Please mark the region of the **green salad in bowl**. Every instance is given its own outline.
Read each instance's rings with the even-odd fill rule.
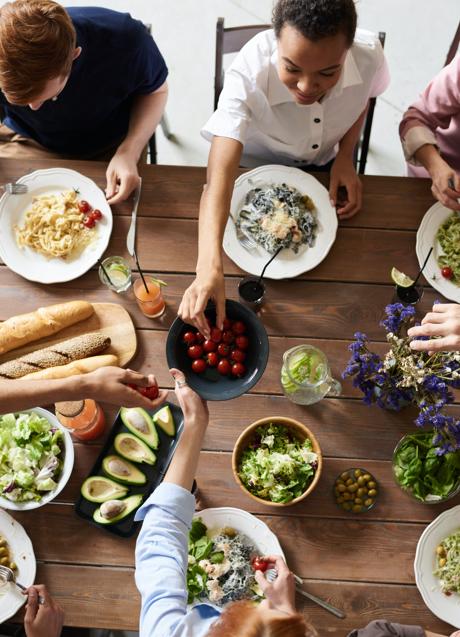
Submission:
[[[233,454],[233,469],[236,480],[245,491],[252,497],[267,504],[280,506],[295,503],[307,496],[315,487],[320,475],[322,463],[321,452],[315,437],[303,424],[289,418],[278,417],[271,419],[264,419],[256,422],[243,432],[237,442]]]
[[[433,442],[433,431],[418,432],[404,436],[397,445],[393,455],[393,471],[396,481],[401,488],[419,501],[428,504],[440,503],[456,495],[460,490],[460,454],[455,452],[440,454],[439,449]]]

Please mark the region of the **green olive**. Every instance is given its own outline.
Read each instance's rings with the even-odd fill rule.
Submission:
[[[9,566],[11,570],[15,571],[17,568],[17,566],[15,562],[11,562]]]
[[[356,513],[360,513],[362,510],[362,506],[360,504],[356,504],[352,507],[352,511]]]
[[[367,487],[370,489],[375,489],[377,487],[377,483],[374,481],[372,480],[368,482]]]
[[[357,480],[358,485],[360,486],[364,486],[366,484],[366,480],[365,480],[364,476],[360,476]]]
[[[444,545],[438,545],[438,548],[437,546],[436,551],[437,555],[442,557],[446,555],[446,552],[443,546]]]
[[[363,500],[359,497],[354,499],[354,503],[357,504],[361,505],[363,504]]]
[[[354,476],[357,478],[361,476],[362,475],[362,471],[359,469],[355,469],[354,472]]]
[[[341,496],[339,496],[336,501],[340,504],[344,502],[344,498]]]
[[[343,472],[340,476],[340,478],[344,481],[348,479],[349,477],[349,476],[348,472]]]
[[[350,502],[345,502],[341,505],[343,509],[347,511],[351,511],[352,505]]]
[[[1,557],[0,560],[0,565],[8,566],[10,559],[9,561],[9,557]]]
[[[0,539],[0,547],[4,547],[6,545],[6,541],[2,536]]]
[[[363,477],[366,482],[370,481],[371,479],[372,481],[372,476],[370,474],[366,473]]]
[[[368,495],[373,498],[377,496],[377,491],[375,489],[371,489],[368,491]]]
[[[348,486],[352,485],[354,482],[352,478],[349,478],[346,482],[345,484]]]
[[[343,496],[344,500],[348,501],[348,500],[352,499],[352,495],[350,493],[346,492],[342,494],[344,495]]]
[[[440,559],[439,557],[438,563],[439,567],[444,567],[446,565],[447,561],[445,557],[441,557]]]
[[[357,490],[357,496],[359,497],[363,497],[367,495],[368,491],[366,488],[362,487]]]
[[[6,547],[0,547],[0,557],[5,555],[7,554],[7,550]]]
[[[338,485],[337,489],[340,493],[344,493],[347,489],[345,485],[343,484],[339,484],[341,485]]]
[[[349,485],[348,490],[349,492],[353,493],[357,491],[358,490],[358,486],[355,482],[354,484]]]
[[[372,506],[372,505],[374,502],[375,501],[371,498],[369,498],[365,500],[364,503],[365,506],[368,507]]]

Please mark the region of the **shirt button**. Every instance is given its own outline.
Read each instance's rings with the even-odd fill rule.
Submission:
[[[320,123],[321,121],[321,119],[319,118],[314,118],[314,123]]]
[[[319,146],[318,144],[314,144],[313,146],[312,144],[312,149],[316,149],[320,147]]]

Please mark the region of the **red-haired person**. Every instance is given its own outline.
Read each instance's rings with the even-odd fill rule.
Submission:
[[[0,107],[3,111],[3,124],[0,128],[0,158],[62,158],[99,159],[108,161],[106,194],[110,204],[126,199],[139,182],[137,162],[162,116],[167,98],[167,68],[163,58],[145,25],[128,14],[99,7],[74,7],[66,9],[51,0],[17,0],[4,4],[0,9]]]
[[[361,208],[361,183],[354,167],[354,150],[359,138],[370,98],[382,94],[389,82],[389,73],[380,42],[374,34],[356,28],[357,18],[354,0],[277,0],[273,13],[273,28],[256,35],[241,50],[226,73],[224,85],[217,109],[202,129],[202,135],[211,142],[206,183],[200,203],[199,248],[195,280],[185,293],[178,313],[185,322],[194,324],[207,338],[210,331],[203,313],[209,298],[214,298],[217,310],[217,325],[221,328],[225,310],[225,293],[222,258],[222,239],[229,212],[234,182],[239,165],[250,168],[267,164],[282,164],[309,170],[330,171],[329,195],[340,219],[351,217]],[[280,233],[286,230],[285,224],[280,224]]]

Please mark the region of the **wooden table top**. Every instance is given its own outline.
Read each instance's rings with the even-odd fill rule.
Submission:
[[[444,510],[460,502],[459,497],[445,505],[426,506],[413,502],[392,482],[391,453],[403,434],[414,429],[412,410],[396,413],[365,407],[349,381],[344,382],[341,398],[330,398],[308,408],[295,405],[282,396],[279,381],[282,352],[305,341],[318,345],[328,356],[334,377],[339,378],[348,358],[347,346],[356,329],[367,333],[379,351],[385,350],[384,333],[378,325],[385,305],[393,298],[388,274],[393,265],[410,274],[416,273],[415,232],[424,214],[433,203],[428,180],[365,176],[363,209],[356,217],[340,224],[336,241],[328,257],[314,270],[290,281],[268,281],[267,302],[260,316],[270,337],[270,359],[264,376],[251,392],[234,401],[210,404],[211,422],[207,433],[197,475],[201,507],[235,506],[260,516],[278,536],[291,569],[305,579],[305,588],[346,611],[348,617],[341,621],[303,598],[297,598],[300,611],[308,614],[321,635],[342,635],[377,618],[418,625],[447,636],[452,629],[432,615],[423,602],[414,583],[413,563],[417,541],[427,524]],[[116,297],[100,283],[95,269],[73,282],[45,286],[25,281],[2,265],[0,269],[0,319],[52,303],[79,298],[103,302],[119,302],[129,310],[137,330],[138,352],[130,367],[156,374],[162,387],[172,387],[165,357],[165,338],[186,286],[193,280],[196,258],[198,204],[205,177],[205,168],[143,166],[143,188],[138,215],[138,256],[143,267],[166,280],[167,313],[157,321],[143,317],[129,293],[125,298]],[[102,444],[75,444],[75,467],[68,485],[53,503],[32,512],[15,515],[32,539],[38,563],[37,582],[46,583],[65,611],[65,625],[137,630],[140,601],[134,582],[134,539],[120,539],[96,528],[76,516],[72,506]],[[323,475],[315,492],[299,505],[275,511],[244,496],[232,478],[231,451],[241,430],[256,419],[275,415],[291,416],[305,423],[317,436],[324,455]],[[362,465],[374,474],[381,486],[379,501],[368,514],[353,517],[337,508],[332,497],[332,483],[341,470]],[[114,207],[114,230],[107,254],[127,255],[125,244],[132,202]],[[1,182],[11,181],[32,170],[51,167],[46,161],[0,161]],[[105,165],[98,162],[61,162],[85,174],[104,188]],[[226,289],[228,298],[237,298],[237,284],[242,272],[225,256]],[[427,287],[419,309],[424,313],[439,295]],[[116,410],[108,406],[106,412],[109,422]]]

